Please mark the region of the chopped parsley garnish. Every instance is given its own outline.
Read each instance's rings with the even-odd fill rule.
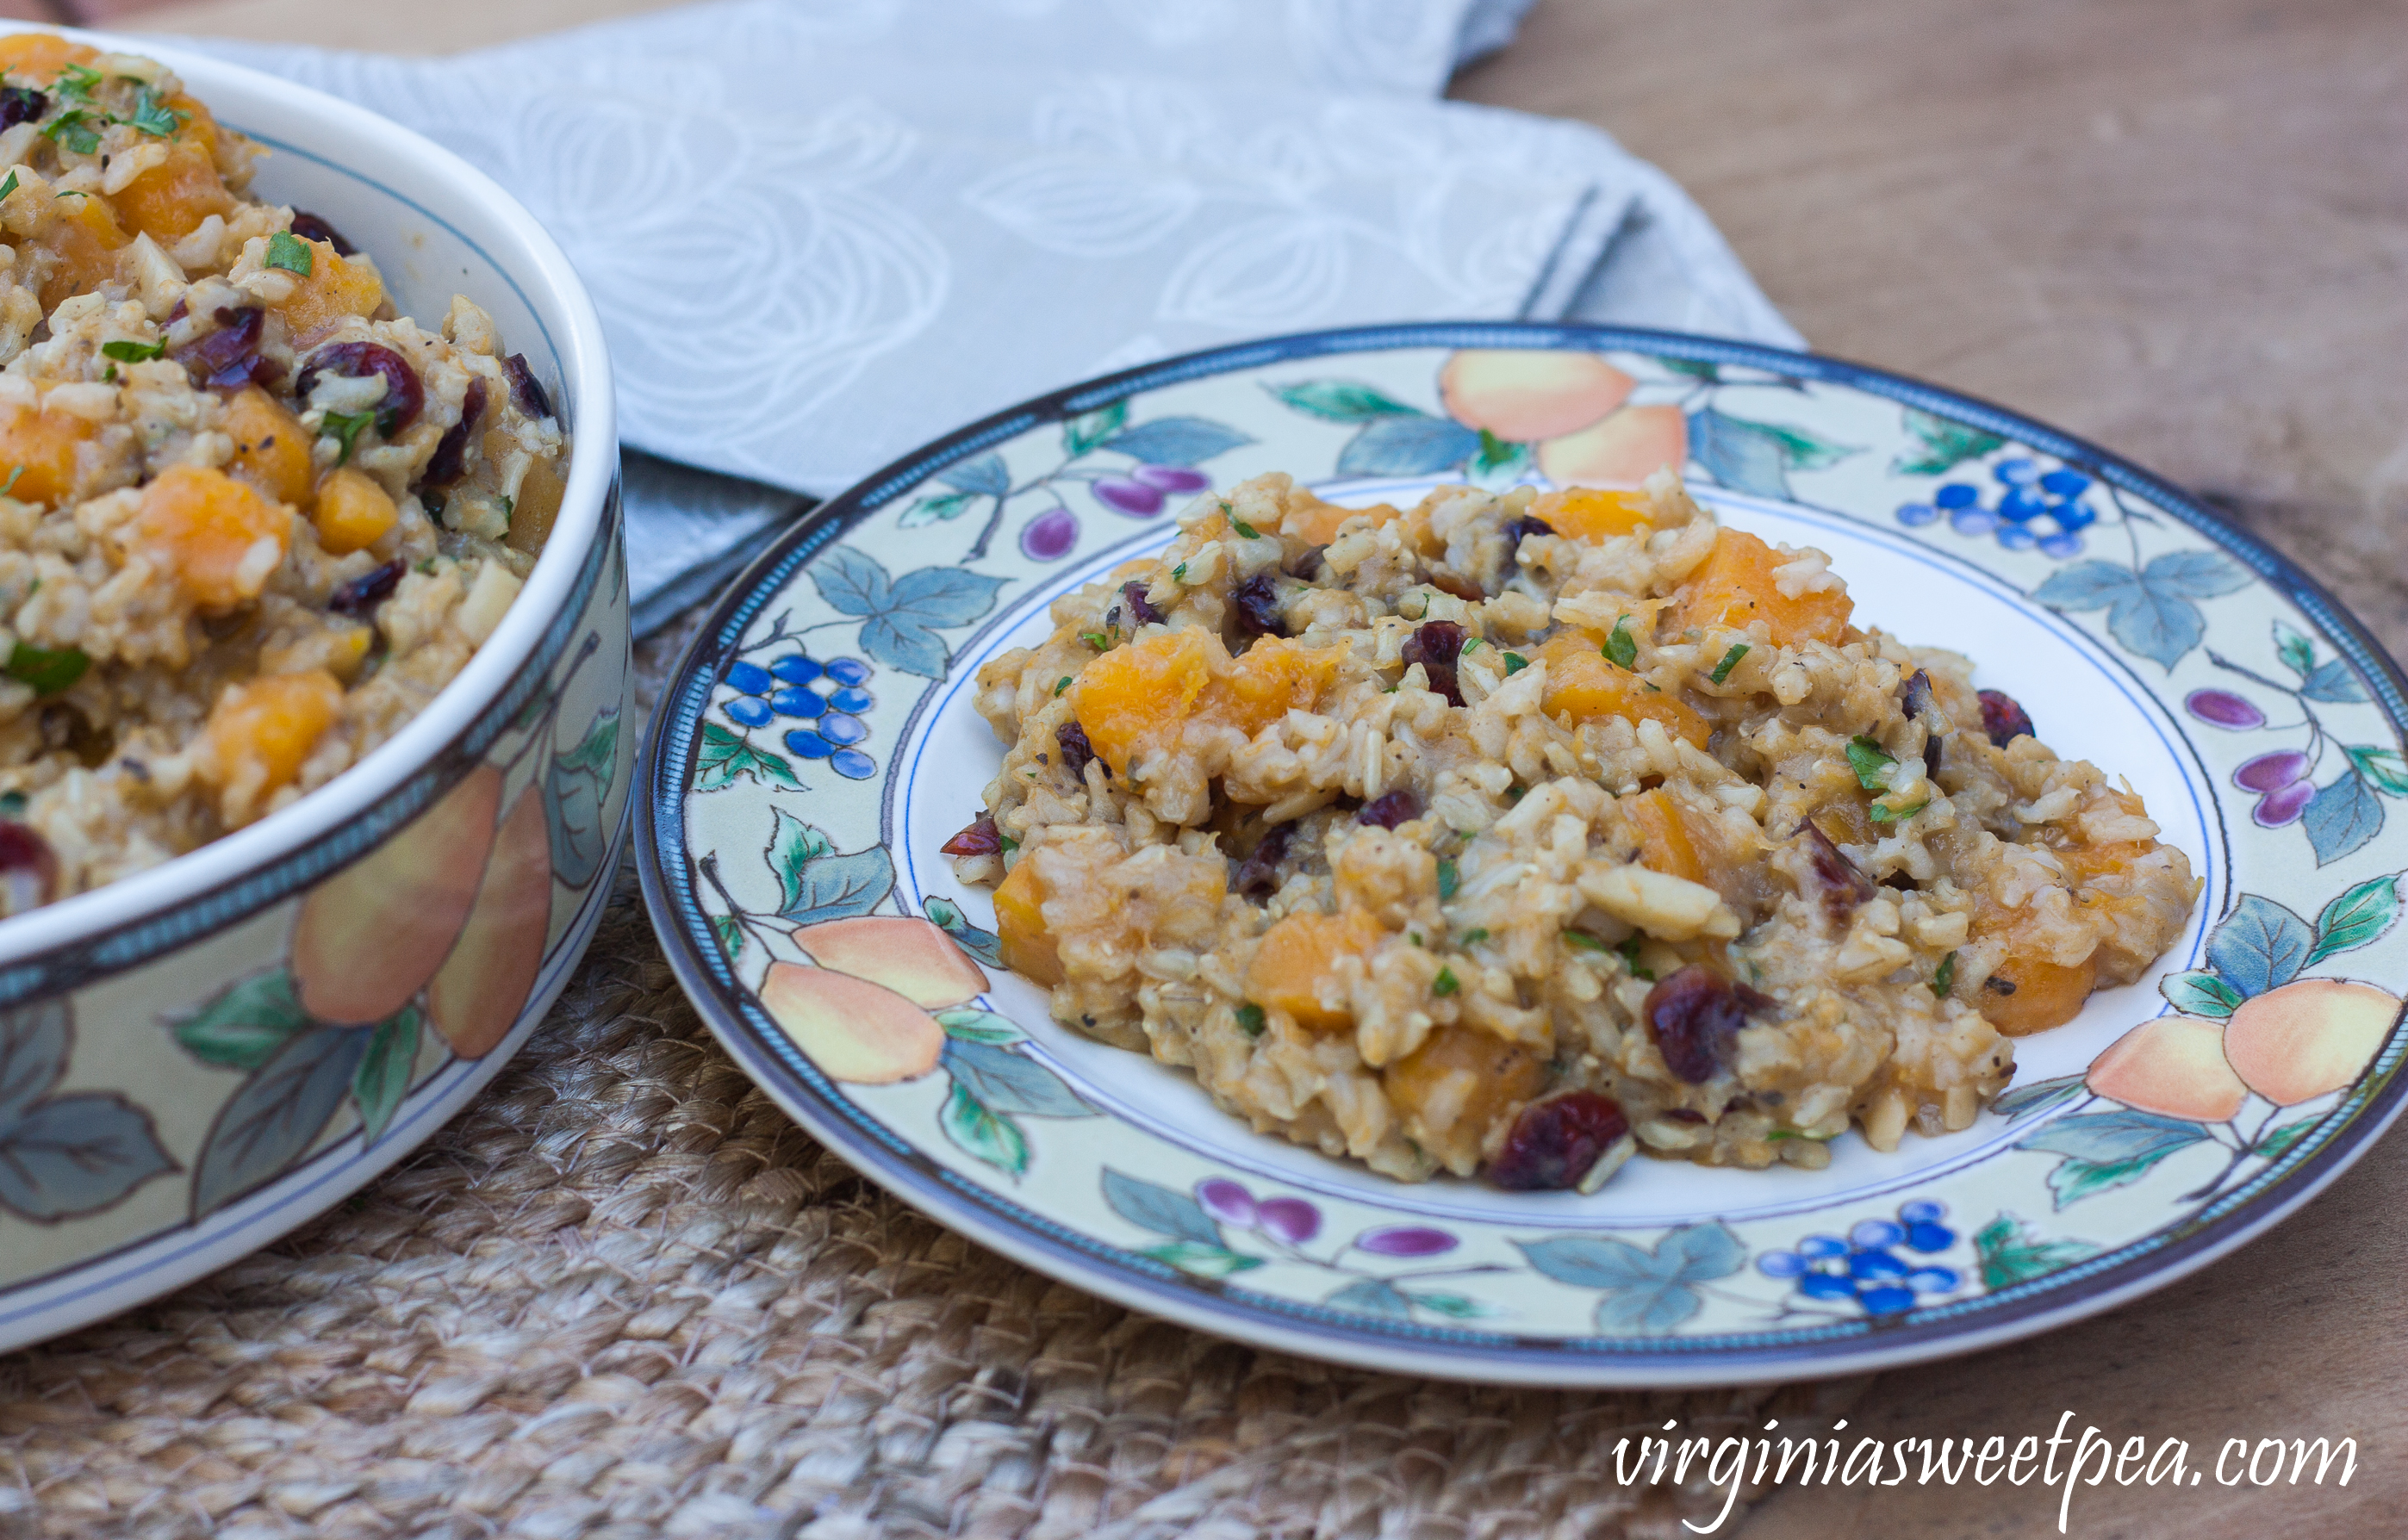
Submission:
[[[1057,697],[1067,690],[1073,681],[1073,676],[1064,676],[1058,679],[1053,692]]]
[[[72,108],[42,129],[42,135],[75,152],[89,154],[97,152],[100,146],[99,131],[93,124],[99,121],[94,114],[83,108]]]
[[[1583,932],[1567,930],[1559,934],[1562,942],[1576,950],[1603,953],[1612,950],[1600,939]]]
[[[1928,806],[1928,802],[1920,802],[1902,809],[1892,809],[1877,802],[1870,806],[1869,812],[1873,822],[1885,824],[1904,821],[1921,811]]]
[[[1417,931],[1407,933],[1410,944],[1417,948],[1423,947],[1424,943],[1421,934]]]
[[[1851,739],[1844,751],[1863,790],[1879,791],[1887,789],[1886,772],[1898,763],[1895,759],[1881,749],[1877,741],[1869,736],[1859,734]]]
[[[1460,987],[1459,982],[1450,967],[1442,966],[1431,984],[1431,993],[1440,997],[1452,996],[1458,992]]]
[[[1635,641],[1628,633],[1629,615],[1626,614],[1620,616],[1600,650],[1608,661],[1624,669],[1634,667],[1637,654]]]
[[[1467,932],[1462,938],[1461,945],[1468,947],[1474,945],[1489,938],[1490,933],[1485,927],[1479,927]]]
[[[1007,834],[999,834],[1000,843],[1003,850],[1007,852],[1015,851],[1020,848],[1021,842],[1015,838]]]
[[[265,266],[282,269],[304,277],[311,276],[315,261],[308,245],[288,232],[279,231],[270,236],[265,262]]]
[[[1502,655],[1505,675],[1509,677],[1528,666],[1528,659],[1517,653],[1507,652]]]
[[[1952,991],[1957,959],[1957,952],[1952,949],[1942,961],[1929,986],[1936,996],[1945,999]]]
[[[1266,1016],[1262,1006],[1250,1002],[1241,1004],[1236,1007],[1235,1014],[1237,1025],[1249,1038],[1259,1038],[1266,1030]]]
[[[1469,653],[1484,644],[1484,638],[1473,636],[1466,639],[1459,645],[1458,655]]]
[[[113,383],[118,379],[118,371],[116,364],[112,363],[106,366],[102,377],[103,382]]]
[[[325,412],[321,435],[336,437],[340,447],[337,465],[346,463],[352,452],[356,437],[374,419],[376,414],[373,410],[349,414]]]
[[[1717,684],[1725,683],[1731,672],[1752,649],[1746,644],[1736,644],[1728,649],[1710,675],[1712,681]]]
[[[11,791],[0,794],[0,818],[12,819],[21,819],[27,803],[27,797],[21,791]]]
[[[1250,540],[1258,538],[1260,534],[1252,526],[1243,520],[1233,520],[1233,527],[1241,537]]]
[[[91,101],[91,89],[101,83],[104,78],[101,73],[79,63],[62,66],[50,88],[59,94],[77,100]]]
[[[1641,966],[1640,962],[1641,939],[1633,934],[1614,948],[1624,961],[1628,971],[1633,977],[1644,981],[1654,982],[1656,977],[1653,972]]]
[[[10,677],[32,686],[39,695],[54,695],[70,688],[90,667],[90,657],[79,649],[72,647],[53,649],[36,648],[21,642],[15,644],[3,671]]]
[[[1436,864],[1437,891],[1440,902],[1451,900],[1457,890],[1459,879],[1458,864],[1451,858],[1440,858]]]
[[[126,339],[106,341],[100,349],[106,357],[121,362],[136,363],[158,359],[165,353],[165,344],[159,342],[147,343]]]
[[[178,132],[187,115],[160,104],[151,87],[146,86],[136,92],[134,115],[122,121],[141,133],[159,137],[171,137]]]
[[[1174,566],[1171,576],[1175,581],[1183,582],[1185,578],[1187,564],[1183,562]]]
[[[7,173],[5,180],[0,180],[0,200],[5,200],[7,196],[18,190],[20,184],[16,169],[12,168]]]
[[[12,466],[5,481],[0,481],[0,496],[7,496],[12,493],[14,487],[25,472],[25,467],[21,463]]]
[[[1109,651],[1112,645],[1111,639],[1106,633],[1100,632],[1081,633],[1079,637],[1099,651]]]

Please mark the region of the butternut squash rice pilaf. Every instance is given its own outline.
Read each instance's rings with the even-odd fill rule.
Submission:
[[[1877,1148],[1968,1126],[2014,1073],[2013,1038],[2069,1020],[2096,988],[2133,981],[2183,930],[2200,885],[2130,791],[2044,747],[2014,701],[1973,687],[1968,659],[1861,628],[1828,557],[1718,526],[1668,470],[1639,492],[1438,489],[1413,509],[1336,507],[1275,474],[1196,503],[1168,549],[1054,603],[1053,635],[983,667],[976,705],[1008,748],[979,818],[945,847],[965,881],[992,882],[1005,961],[1050,991],[1055,1018],[1102,1040],[1189,1067],[1219,1105],[1268,1131],[1405,1180],[1479,1172],[1506,1188],[1595,1188],[1634,1151],[1719,1165],[1820,1167],[1852,1124]]]
[[[461,296],[435,332],[394,311],[374,263],[323,220],[250,196],[254,146],[222,125],[160,64],[38,33],[0,37],[0,915],[11,914],[158,863],[260,818],[328,781],[413,718],[466,663],[518,592],[560,505],[568,449],[561,422],[523,357],[506,354],[490,317]]]

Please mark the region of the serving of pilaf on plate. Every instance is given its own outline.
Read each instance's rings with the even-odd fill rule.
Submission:
[[[508,354],[490,317],[463,296],[432,330],[394,311],[374,263],[323,220],[248,194],[256,147],[222,124],[157,62],[31,33],[0,39],[0,914],[15,913],[155,864],[261,818],[337,776],[391,735],[461,671],[517,594],[561,503],[568,446],[552,405],[523,356]]]
[[[1634,1151],[1719,1165],[1820,1167],[1851,1125],[1875,1148],[1968,1127],[2014,1074],[2014,1038],[2068,1021],[2095,989],[2134,981],[2184,929],[2200,885],[2135,795],[2087,763],[2058,759],[2014,700],[1973,686],[1970,660],[1862,628],[1828,559],[1719,525],[1668,470],[1638,491],[1439,488],[1412,509],[1340,507],[1274,474],[1195,503],[1168,549],[1056,601],[1047,641],[1001,655],[979,673],[977,707],[1008,747],[981,816],[944,847],[964,881],[992,883],[1004,960],[1052,992],[1053,1015],[1083,1034],[1189,1068],[1218,1105],[1267,1131],[1405,1180],[1479,1174],[1506,1188],[1596,1188]]]

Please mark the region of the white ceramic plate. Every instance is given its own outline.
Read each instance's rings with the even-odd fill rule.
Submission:
[[[2399,672],[2300,572],[2166,484],[2099,449],[1974,401],[1831,360],[1669,334],[1542,326],[1436,325],[1301,335],[1178,360],[1061,392],[943,438],[838,499],[761,561],[720,606],[674,678],[649,747],[638,808],[646,895],[682,982],[742,1065],[812,1132],[908,1203],[1011,1257],[1140,1309],[1245,1341],[1397,1371],[1567,1385],[1711,1383],[1867,1370],[2042,1331],[2164,1285],[2264,1229],[2333,1178],[2398,1112],[2408,935],[2394,927],[2408,833],[2387,817],[2408,791]],[[2127,776],[2206,883],[2191,926],[2142,983],[2100,992],[2073,1023],[2018,1042],[2015,1087],[1971,1130],[1880,1154],[1848,1134],[1826,1170],[1731,1171],[1638,1161],[1595,1195],[1512,1193],[1451,1179],[1404,1186],[1261,1134],[1214,1109],[1183,1073],[1083,1039],[1048,1020],[1041,991],[993,965],[990,899],[958,886],[936,848],[973,816],[1001,751],[968,699],[980,663],[1047,634],[1050,599],[1168,541],[1183,487],[1286,469],[1340,501],[1407,501],[1436,481],[1635,478],[1669,454],[1727,522],[1831,553],[1867,624],[1971,653],[1982,682],[2017,696],[2052,747]],[[867,913],[917,916],[989,961],[982,997],[936,1015],[945,1044],[933,1069],[894,1084],[862,1084],[857,1062],[815,1062],[761,1004],[767,970],[807,963],[787,934],[801,924]],[[1522,384],[1520,407],[1441,400],[1440,372],[1462,349],[1516,354],[1489,363]],[[2147,1028],[2094,1092],[2089,1067],[2112,1043],[2179,1007],[2186,1021]],[[1557,368],[1565,352],[1604,356],[1613,371]],[[1548,424],[1527,442],[1476,429]]]

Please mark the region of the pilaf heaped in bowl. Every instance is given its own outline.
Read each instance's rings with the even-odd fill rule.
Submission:
[[[1969,659],[1862,628],[1828,559],[1721,526],[1665,471],[1638,492],[1440,487],[1412,509],[1339,507],[1275,475],[1194,504],[1168,549],[1056,601],[1049,639],[982,668],[976,706],[1008,747],[981,816],[944,847],[964,881],[992,883],[1005,961],[1051,991],[1054,1016],[1094,1037],[1190,1068],[1217,1104],[1255,1126],[1404,1180],[1479,1173],[1506,1188],[1595,1188],[1634,1151],[1725,1166],[1817,1165],[1852,1125],[1876,1148],[1966,1128],[2014,1074],[2014,1038],[2070,1020],[2095,989],[2134,981],[2184,930],[2200,885],[2130,791],[2046,748],[2015,701],[1974,687]]]
[[[0,916],[18,912],[154,865],[260,819],[339,775],[411,719],[465,667],[515,597],[561,504],[569,451],[564,428],[537,376],[465,295],[433,326],[395,313],[374,262],[322,219],[249,195],[256,146],[222,124],[162,64],[42,32],[0,39]]]

